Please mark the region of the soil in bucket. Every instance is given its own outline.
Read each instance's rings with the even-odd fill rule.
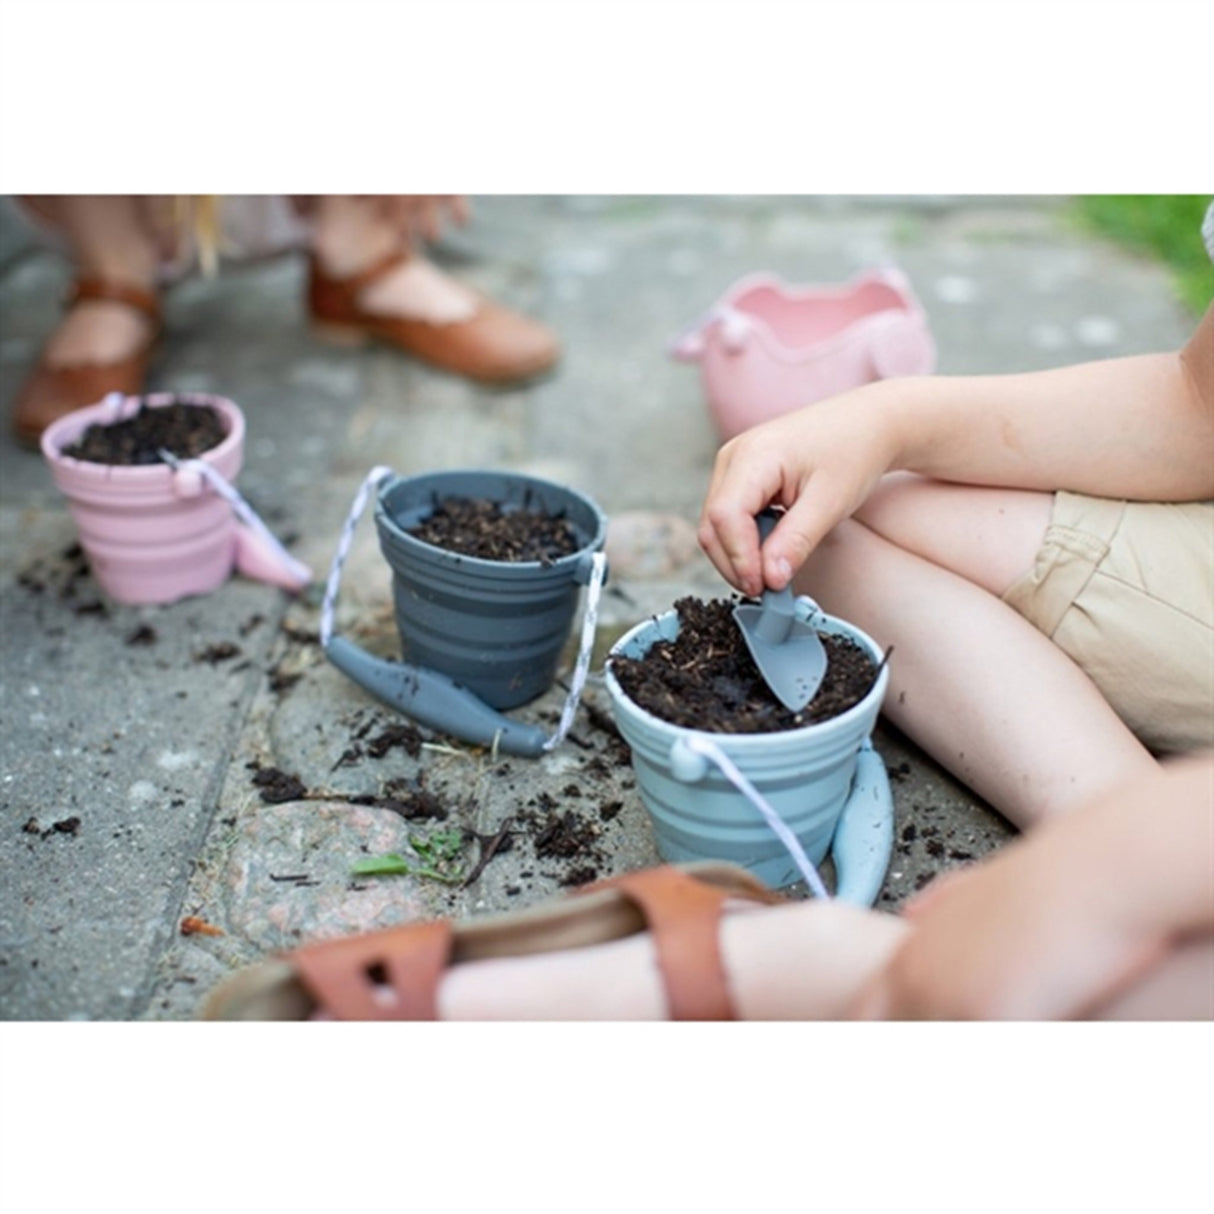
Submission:
[[[127,466],[153,465],[163,463],[159,451],[164,448],[179,459],[194,458],[219,445],[227,436],[226,424],[220,412],[210,405],[177,402],[153,408],[144,403],[132,417],[109,424],[95,423],[89,426],[75,443],[63,449],[61,453],[74,459],[103,464]]]
[[[841,715],[866,697],[880,672],[869,655],[848,637],[819,633],[828,657],[827,673],[814,699],[802,710],[793,714],[774,696],[762,678],[731,612],[737,600],[702,600],[688,596],[674,603],[680,621],[675,641],[657,640],[640,659],[617,655],[611,659],[611,670],[623,691],[634,703],[662,720],[696,730],[725,733],[763,733],[796,729]]]
[[[499,503],[487,500],[451,497],[437,502],[431,514],[408,532],[417,539],[448,551],[487,560],[515,563],[536,562],[546,565],[578,551],[582,545],[575,531],[563,516],[549,514],[525,505],[521,509],[503,510]]]

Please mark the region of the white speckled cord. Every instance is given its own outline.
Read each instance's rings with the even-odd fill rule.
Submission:
[[[201,477],[222,497],[230,504],[240,521],[257,534],[294,578],[305,586],[311,579],[311,570],[287,551],[239,492],[215,467],[201,459],[179,459],[166,449],[160,449],[159,456],[176,471],[183,470],[193,471]]]
[[[686,739],[685,744],[689,749],[715,764],[722,773],[756,808],[789,852],[802,876],[815,896],[828,900],[830,896],[815,867],[806,854],[796,836],[778,814],[722,749],[709,739],[693,734]]]
[[[321,612],[320,637],[322,647],[327,647],[332,636],[336,603],[343,567],[352,545],[354,533],[368,502],[370,495],[384,480],[393,475],[392,469],[382,466],[376,466],[367,474],[354,499],[343,528],[329,574]]]
[[[565,739],[572,724],[588,674],[597,624],[598,604],[607,569],[606,556],[602,553],[595,553],[588,585],[579,651],[569,692],[567,696],[556,732],[543,744],[545,752],[551,751]],[[376,466],[367,475],[354,498],[343,528],[329,574],[321,612],[320,636],[322,647],[327,647],[333,632],[336,604],[343,566],[351,548],[355,531],[372,493],[387,478],[393,475],[392,470],[383,466]]]
[[[579,650],[570,687],[556,732],[544,744],[544,751],[551,751],[565,739],[572,724],[588,674],[597,624],[598,605],[607,567],[606,557],[601,551],[593,554],[592,572],[588,583]]]

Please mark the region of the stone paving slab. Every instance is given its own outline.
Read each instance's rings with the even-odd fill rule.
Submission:
[[[570,740],[544,760],[507,759],[429,735],[415,754],[396,744],[376,758],[367,746],[400,720],[329,666],[317,646],[318,594],[298,599],[236,578],[207,598],[155,609],[106,605],[71,553],[73,528],[39,458],[16,448],[0,435],[0,725],[0,1018],[188,1019],[211,984],[234,966],[307,937],[364,929],[438,912],[479,913],[538,902],[580,876],[587,856],[561,856],[552,822],[572,813],[602,874],[655,862],[652,839],[598,679],[592,678]],[[716,447],[695,372],[668,359],[666,345],[740,274],[765,268],[795,282],[838,282],[886,259],[907,271],[929,313],[944,373],[1026,369],[1175,345],[1191,328],[1158,267],[1077,233],[1055,199],[538,198],[478,199],[475,225],[438,252],[470,282],[548,319],[562,332],[567,354],[553,377],[521,392],[487,392],[381,351],[332,350],[309,338],[300,306],[301,264],[290,258],[183,284],[169,297],[169,335],[151,386],[228,394],[245,408],[249,437],[241,490],[323,578],[353,493],[374,464],[404,473],[487,465],[550,477],[590,493],[613,521],[614,573],[602,601],[597,657],[624,630],[690,592],[711,598],[727,589],[689,539]],[[892,910],[939,871],[972,861],[1010,837],[1007,825],[895,731],[882,724],[874,739],[892,777],[898,846],[879,904]],[[7,400],[53,319],[65,273],[55,257],[27,246],[8,211],[0,213],[0,391]],[[377,652],[395,653],[387,577],[368,517],[360,530],[342,586],[338,625]],[[465,873],[504,826],[510,839],[469,886],[414,876],[354,877],[353,864],[461,828]],[[443,818],[414,819],[365,800],[425,792],[444,808]],[[553,728],[565,694],[560,685],[515,715]],[[272,768],[299,779],[295,795],[267,803],[255,775]],[[188,917],[223,934],[180,934]],[[656,532],[638,514],[664,516]]]

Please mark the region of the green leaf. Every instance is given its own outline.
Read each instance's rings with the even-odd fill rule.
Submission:
[[[352,868],[352,873],[357,876],[390,875],[408,875],[411,870],[406,860],[398,854],[390,853],[380,856],[372,857],[356,862]]]

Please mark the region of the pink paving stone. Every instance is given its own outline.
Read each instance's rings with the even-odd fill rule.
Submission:
[[[695,527],[681,516],[644,511],[633,511],[615,515],[609,521],[605,547],[612,574],[621,578],[644,579],[666,577],[688,563],[699,551]]]
[[[337,802],[300,801],[256,807],[245,814],[221,879],[227,904],[226,929],[259,950],[270,952],[293,948],[305,940],[330,938],[368,931],[445,913],[442,896],[447,887],[426,888],[432,883],[405,876],[353,878],[350,869],[359,859],[394,852],[407,856],[410,825],[389,811]],[[306,876],[307,882],[275,880],[271,877]]]

